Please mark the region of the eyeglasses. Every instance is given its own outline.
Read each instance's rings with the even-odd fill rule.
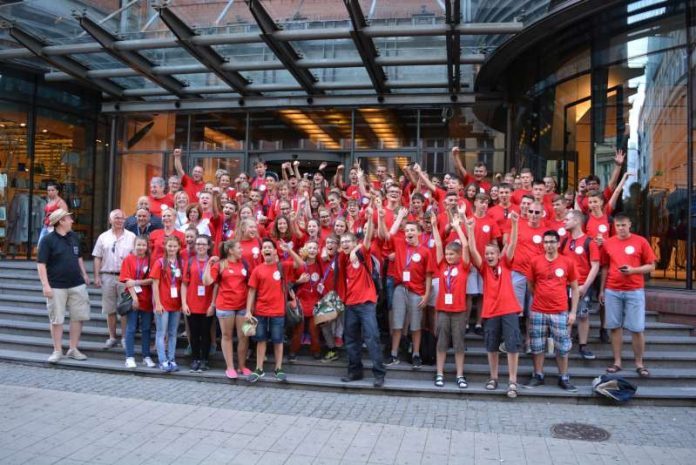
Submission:
[[[547,240],[543,241],[543,244],[546,245],[552,245],[558,243],[558,241],[554,240],[549,241]]]
[[[322,220],[329,219],[330,219],[330,216],[320,216],[319,218]]]
[[[207,247],[209,245],[206,243],[197,243],[194,245],[199,246]]]
[[[528,210],[528,214],[539,215],[543,214],[542,213],[542,211],[538,210]]]

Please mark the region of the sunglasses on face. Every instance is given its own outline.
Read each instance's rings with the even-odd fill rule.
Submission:
[[[542,213],[542,211],[538,210],[528,210],[528,214],[541,215]]]

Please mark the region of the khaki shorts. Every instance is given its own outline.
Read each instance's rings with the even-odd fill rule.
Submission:
[[[436,350],[439,352],[447,352],[450,346],[454,349],[455,353],[463,353],[466,349],[465,340],[466,326],[468,319],[468,312],[451,312],[437,311],[437,343]]]
[[[121,292],[126,287],[121,283],[120,283],[117,275],[107,274],[100,274],[101,282],[102,296],[101,300],[102,306],[102,314],[107,315],[116,313],[119,296]]]
[[[52,288],[53,298],[46,298],[47,304],[48,316],[51,324],[62,325],[64,322],[67,310],[72,321],[85,321],[90,319],[90,303],[86,285],[85,284],[71,288],[63,289]]]
[[[410,324],[410,331],[417,331],[421,329],[422,311],[418,306],[422,299],[422,297],[410,291],[404,285],[399,285],[395,287],[392,303],[392,330],[402,330],[408,321]]]

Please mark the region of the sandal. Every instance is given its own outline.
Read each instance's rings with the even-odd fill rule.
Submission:
[[[490,391],[495,390],[496,390],[498,386],[498,382],[497,379],[490,379],[485,386],[485,389]]]
[[[460,376],[458,377],[457,378],[457,384],[460,389],[464,389],[468,387],[468,384],[466,379],[464,376]]]
[[[517,383],[511,382],[508,384],[507,397],[512,399],[516,398],[518,394],[517,389],[518,388]]]
[[[438,374],[435,376],[434,385],[437,387],[443,387],[444,385],[444,376],[440,374]]]
[[[606,372],[612,374],[617,373],[622,370],[622,367],[618,365],[614,364],[608,367],[607,366]]]
[[[637,367],[636,370],[637,374],[638,372],[639,377],[644,378],[650,377],[650,373],[648,369],[644,367]]]

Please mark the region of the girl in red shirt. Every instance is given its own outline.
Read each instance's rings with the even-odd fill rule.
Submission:
[[[256,266],[264,261],[261,255],[261,241],[256,222],[252,219],[246,219],[241,221],[237,233],[236,241],[237,239],[240,244],[242,249],[242,257],[249,265],[249,273],[251,273]]]
[[[152,280],[149,276],[151,264],[147,236],[138,236],[135,241],[134,253],[129,255],[124,259],[121,269],[119,279],[126,287],[133,299],[133,310],[127,314],[127,326],[125,338],[126,367],[132,369],[136,368],[134,349],[135,335],[138,318],[141,318],[141,347],[143,362],[149,368],[155,367],[150,354],[151,323],[153,306],[152,301]]]
[[[212,241],[208,235],[199,235],[194,239],[195,255],[189,257],[185,266],[183,282],[181,287],[182,297],[182,309],[188,323],[190,341],[192,352],[191,372],[200,372],[208,370],[208,358],[211,345],[211,328],[214,314],[213,297],[213,286],[204,284],[204,272],[207,266]]]
[[[213,256],[206,267],[204,275],[204,285],[216,284],[216,296],[215,301],[216,315],[220,325],[222,336],[221,346],[226,365],[225,375],[230,379],[237,379],[238,373],[234,366],[233,350],[233,333],[236,326],[238,342],[237,353],[239,370],[243,376],[247,377],[252,373],[246,366],[246,359],[248,348],[248,339],[242,331],[242,325],[245,320],[249,276],[250,272],[248,263],[242,258],[242,247],[238,241],[231,240],[221,243],[219,255],[222,259]]]
[[[165,254],[165,242],[168,237],[177,237],[182,246],[185,242],[185,233],[175,230],[175,218],[176,212],[172,209],[167,209],[162,212],[162,219],[163,229],[160,229],[152,231],[149,236],[149,242],[150,250],[153,262],[155,262]]]
[[[301,255],[306,257],[302,266],[296,269],[295,278],[295,293],[301,304],[304,315],[304,324],[295,325],[290,346],[289,362],[294,362],[300,349],[302,336],[306,326],[309,330],[310,338],[310,351],[315,359],[321,359],[321,352],[318,328],[314,322],[313,309],[321,297],[319,285],[323,276],[322,267],[318,260],[319,246],[317,240],[309,240],[304,246]],[[294,258],[295,253],[291,252]]]
[[[181,312],[181,286],[183,274],[183,262],[180,256],[180,243],[178,238],[174,236],[169,236],[164,239],[163,244],[166,256],[160,258],[153,263],[151,274],[153,281],[154,306],[156,326],[156,345],[160,369],[165,372],[178,371],[178,366],[175,361],[175,353],[177,337],[177,330]],[[168,342],[165,348],[165,336]]]

